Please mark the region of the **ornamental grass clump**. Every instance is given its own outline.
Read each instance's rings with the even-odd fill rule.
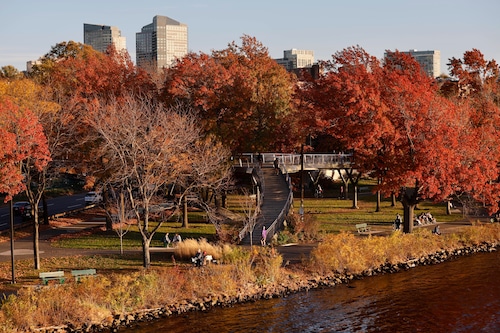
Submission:
[[[196,254],[198,250],[205,251],[207,254],[212,255],[213,258],[218,259],[222,256],[224,248],[220,246],[209,243],[206,239],[203,238],[199,239],[186,239],[179,243],[175,245],[175,254],[176,258],[183,260],[188,260]]]

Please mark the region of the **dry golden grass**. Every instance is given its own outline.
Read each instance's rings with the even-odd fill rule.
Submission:
[[[313,270],[321,273],[330,272],[345,272],[357,274],[367,270],[376,268],[387,263],[393,264],[423,257],[442,250],[451,250],[463,247],[478,245],[485,242],[497,244],[500,240],[500,224],[481,224],[465,228],[462,232],[437,236],[427,229],[420,229],[411,234],[404,234],[400,232],[394,232],[391,236],[385,237],[372,236],[368,237],[359,237],[352,233],[342,232],[337,235],[326,235],[324,239],[312,253]]]
[[[45,287],[34,286],[21,288],[16,295],[12,295],[3,301],[0,311],[0,332],[28,331],[36,327],[42,327],[66,323],[80,325],[99,322],[116,314],[166,306],[188,300],[192,300],[217,295],[235,296],[243,290],[280,282],[282,274],[282,257],[273,250],[257,247],[248,252],[238,247],[210,245],[205,241],[186,240],[176,251],[186,256],[200,248],[220,256],[224,262],[231,263],[219,265],[211,264],[198,268],[185,264],[163,267],[153,267],[148,270],[140,269],[117,273],[102,270],[103,274],[83,279],[80,283],[70,280],[63,284],[51,284]]]

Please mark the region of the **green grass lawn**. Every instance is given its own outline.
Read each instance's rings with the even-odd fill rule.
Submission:
[[[366,223],[380,230],[390,230],[397,213],[403,215],[403,209],[400,202],[396,202],[396,206],[392,207],[389,199],[382,200],[380,212],[376,212],[376,196],[372,194],[360,194],[358,198],[358,209],[352,209],[352,200],[342,200],[335,198],[304,198],[304,212],[314,217],[320,224],[320,233],[338,233],[342,231],[355,231],[355,224]],[[206,222],[204,213],[199,212],[189,212],[189,228],[182,228],[178,218],[173,222],[164,222],[162,226],[154,236],[151,246],[163,246],[162,239],[167,231],[171,238],[177,233],[184,239],[190,238],[197,239],[204,238],[210,241],[215,240],[215,227],[210,223]],[[120,245],[120,239],[115,231],[105,231],[69,238],[63,238],[55,242],[55,246],[66,248],[101,249],[118,249]],[[415,211],[415,215],[430,211],[439,223],[464,220],[461,214],[446,215],[446,208],[444,203],[438,204],[427,202],[422,202]],[[123,245],[125,249],[141,248],[141,236],[135,224],[123,238]],[[228,202],[228,208],[240,215],[237,197],[231,197]],[[295,196],[294,213],[299,214],[300,197]]]
[[[343,230],[351,231],[355,230],[355,224],[362,223],[366,223],[370,225],[375,225],[384,229],[391,228],[397,214],[403,215],[403,208],[401,202],[396,202],[396,205],[392,208],[390,199],[385,199],[381,201],[380,211],[376,213],[376,196],[372,194],[360,194],[358,197],[358,209],[354,209],[352,199],[347,200],[334,198],[304,198],[304,210],[305,214],[311,214],[320,224],[320,231],[337,233]],[[436,219],[440,223],[447,222],[451,222],[463,220],[463,217],[459,212],[451,215],[446,215],[446,205],[443,203],[437,204],[429,202],[423,202],[418,205],[414,212],[416,216],[424,212],[430,212]],[[300,199],[295,198],[294,213],[298,214],[300,206]]]
[[[164,222],[153,238],[150,246],[157,247],[163,246],[162,239],[167,231],[170,235],[171,239],[177,232],[184,239],[193,238],[195,239],[204,238],[210,241],[215,239],[215,228],[213,224],[205,222],[189,222],[189,228],[182,228],[180,222]],[[113,231],[103,231],[90,234],[83,234],[75,237],[67,238],[62,238],[53,243],[54,246],[65,248],[100,249],[120,249],[120,239],[117,233]],[[141,235],[136,225],[133,225],[123,237],[123,245],[124,249],[135,249],[141,248],[142,240]],[[155,221],[151,225],[155,225]]]

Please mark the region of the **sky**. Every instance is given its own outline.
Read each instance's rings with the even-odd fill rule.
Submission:
[[[494,59],[500,63],[500,0],[300,0],[160,0],[42,0],[0,0],[0,67],[11,65],[22,71],[26,69],[26,62],[38,59],[58,43],[72,40],[83,43],[83,23],[117,26],[127,41],[127,50],[135,62],[135,35],[157,15],[167,16],[188,26],[189,51],[209,53],[214,50],[222,50],[233,41],[240,45],[240,38],[244,35],[254,37],[267,48],[272,58],[282,58],[284,50],[294,49],[313,50],[316,60],[330,60],[333,54],[351,46],[358,45],[370,54],[381,59],[386,51],[439,50],[441,54],[441,72],[448,75],[447,64],[449,58],[463,58],[464,52],[474,49],[480,50],[487,60]]]

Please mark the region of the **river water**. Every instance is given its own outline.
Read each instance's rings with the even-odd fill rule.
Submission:
[[[163,319],[150,323],[142,323],[135,327],[120,330],[120,332],[266,332],[399,332],[491,332],[500,333],[500,251],[476,255],[458,258],[437,265],[417,267],[404,272],[382,275],[353,281],[349,284],[294,294],[285,298],[266,300],[239,305],[229,308],[218,308],[205,312],[195,312]]]

